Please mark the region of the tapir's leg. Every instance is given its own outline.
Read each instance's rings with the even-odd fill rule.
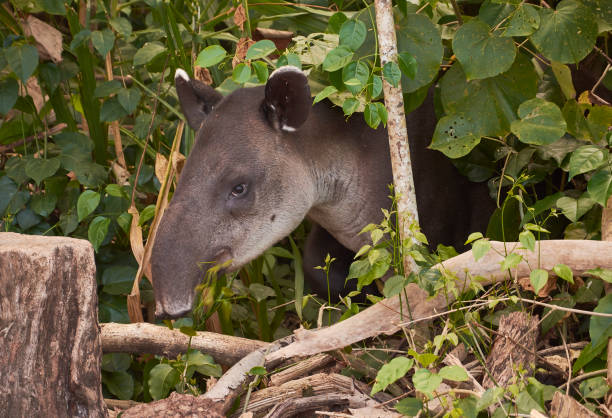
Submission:
[[[350,279],[345,287],[345,281],[351,264],[354,260],[354,252],[346,248],[341,244],[330,234],[323,228],[318,225],[313,223],[313,227],[307,239],[306,244],[304,249],[303,260],[305,279],[309,286],[312,292],[317,294],[321,299],[328,300],[328,295],[327,278],[324,270],[314,268],[317,266],[325,266],[325,258],[327,254],[336,259],[331,263],[329,275],[329,286],[332,303],[339,300],[339,295],[346,295],[351,291],[356,289],[356,279]],[[361,290],[362,292],[373,293],[377,292],[375,286],[370,286]]]

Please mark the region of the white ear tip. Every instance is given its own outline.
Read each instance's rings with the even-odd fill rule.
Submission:
[[[175,80],[179,78],[180,78],[186,81],[189,81],[190,79],[189,75],[182,69],[178,68],[175,73]]]
[[[287,65],[280,67],[274,71],[272,73],[269,78],[270,79],[271,79],[277,75],[283,73],[289,72],[293,72],[298,73],[304,75],[304,72],[298,68],[293,66]]]
[[[290,132],[295,132],[296,130],[296,128],[289,126],[285,124],[283,124],[281,128],[283,131]]]

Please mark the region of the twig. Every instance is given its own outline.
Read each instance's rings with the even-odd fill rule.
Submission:
[[[11,151],[20,146],[31,142],[37,139],[42,139],[46,137],[55,135],[67,127],[67,123],[60,123],[50,128],[47,132],[41,132],[19,140],[8,145],[0,146],[0,154]]]

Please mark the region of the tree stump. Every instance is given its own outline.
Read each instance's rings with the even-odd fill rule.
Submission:
[[[487,359],[486,364],[490,374],[485,374],[482,386],[487,389],[497,386],[505,387],[513,383],[517,376],[517,372],[520,368],[525,371],[525,376],[531,376],[534,370],[535,362],[535,353],[538,330],[538,317],[522,312],[513,312],[500,318],[498,333],[492,349]]]
[[[97,289],[93,249],[88,241],[61,237],[30,236],[12,233],[0,233],[0,383],[0,415],[14,417],[26,416],[30,417],[43,416],[63,417],[70,416],[104,417],[108,414],[102,398],[100,367],[102,354],[97,316]]]

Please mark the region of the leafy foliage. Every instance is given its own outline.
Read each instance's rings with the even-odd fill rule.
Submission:
[[[383,80],[402,87],[406,110],[416,109],[435,85],[439,118],[430,148],[446,154],[471,181],[487,181],[499,204],[486,235],[474,234],[467,239],[477,261],[491,252],[490,239],[517,240],[528,251],[537,251],[537,240],[551,237],[600,238],[601,209],[612,195],[610,160],[612,109],[601,100],[612,87],[612,74],[603,63],[607,55],[612,10],[604,0],[565,0],[542,3],[507,0],[460,2],[461,11],[444,2],[397,2],[396,21],[399,60],[381,66],[376,43],[373,6],[354,2],[328,2],[317,0],[303,4],[247,2],[246,22],[233,21],[236,2],[155,1],[131,2],[97,2],[91,14],[75,1],[38,0],[31,2],[13,1],[0,11],[0,31],[3,41],[0,53],[0,224],[5,231],[52,235],[61,234],[89,240],[97,253],[100,321],[129,322],[126,300],[138,267],[131,248],[134,215],[145,238],[150,234],[159,194],[174,137],[181,118],[172,75],[177,68],[213,84],[221,94],[265,83],[273,69],[290,64],[308,72],[315,103],[328,100],[341,108],[347,117],[362,117],[372,129],[387,124],[387,111],[381,102]],[[200,304],[192,319],[173,324],[187,332],[203,328],[206,319],[216,311],[225,332],[269,341],[289,333],[296,322],[312,327],[318,320],[319,301],[305,293],[300,248],[308,226],[301,225],[287,245],[272,248],[234,276],[206,277]],[[348,274],[360,289],[387,275],[382,295],[402,297],[404,286],[413,281],[432,294],[441,291],[459,292],[452,278],[429,267],[457,253],[441,245],[433,255],[426,249],[427,241],[413,224],[419,243],[400,242],[395,230],[395,213],[384,211],[382,223],[365,228],[373,243],[361,249]],[[499,289],[492,290],[489,310],[461,311],[449,316],[449,333],[437,336],[424,350],[378,361],[373,391],[389,391],[406,375],[418,391],[430,398],[443,380],[464,381],[464,372],[454,366],[438,367],[441,355],[461,342],[476,352],[483,351],[481,336],[467,325],[472,321],[496,323],[502,311],[519,309],[517,298],[498,302]],[[202,392],[206,377],[220,375],[220,367],[206,354],[191,350],[175,360],[114,354],[103,357],[104,395],[146,401],[162,398],[172,390]],[[534,297],[556,281],[549,306],[566,308],[581,305],[609,314],[610,297],[602,297],[603,282],[612,282],[610,271],[591,269],[589,278],[578,278],[562,263],[550,272],[533,265],[529,281],[533,289],[503,289],[507,298]],[[491,388],[479,398],[455,399],[453,415],[476,416],[478,412],[511,399],[521,414],[533,408],[544,411],[553,390],[534,379],[524,379],[511,388]],[[611,332],[608,318],[598,317],[573,334],[591,340],[573,365],[574,372],[599,365]],[[25,29],[20,18],[32,13],[59,29],[61,60],[49,60],[42,41]],[[329,311],[328,321],[343,319],[360,312],[359,290],[342,299],[341,312]],[[578,389],[585,400],[601,399],[606,384],[597,377],[583,381]],[[255,38],[255,27],[293,31],[291,42]],[[542,332],[553,332],[565,314],[548,307],[543,309]],[[407,252],[422,266],[421,274],[404,277],[401,256]],[[396,404],[397,411],[410,415],[423,409],[422,399],[406,398]],[[523,259],[510,250],[499,269],[511,270]],[[148,280],[139,283],[143,304],[150,305],[154,297]],[[179,152],[188,156],[195,134],[187,128]],[[324,271],[333,263],[333,253],[324,261]],[[369,302],[380,297],[367,295]],[[471,296],[480,290],[475,284]]]

